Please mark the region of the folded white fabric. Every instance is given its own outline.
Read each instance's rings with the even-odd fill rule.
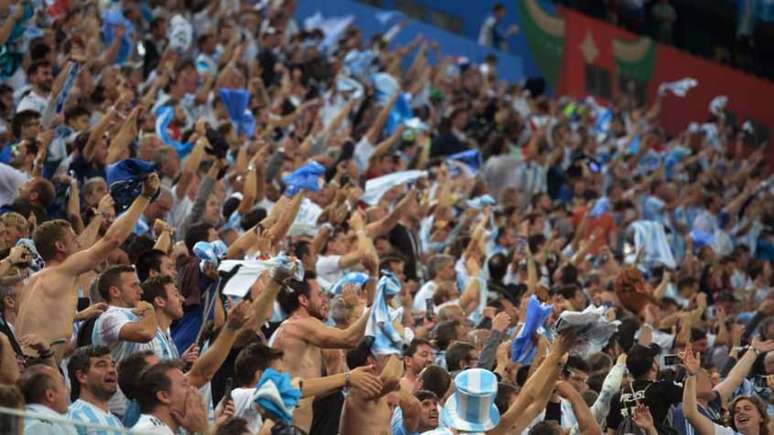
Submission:
[[[250,288],[265,270],[283,269],[289,272],[292,262],[296,263],[295,273],[291,276],[297,280],[303,280],[304,269],[299,260],[291,260],[283,255],[266,260],[222,260],[218,268],[219,272],[231,273],[237,266],[239,268],[234,275],[228,280],[223,289],[222,293],[227,296],[231,296],[242,298],[246,295]]]
[[[645,252],[644,263],[649,267],[659,264],[671,269],[676,268],[676,262],[663,226],[660,222],[641,220],[635,222],[630,225],[629,230],[634,232],[634,240],[637,252],[643,248]]]
[[[571,311],[565,311],[560,315],[555,327],[556,332],[560,333],[565,330],[570,329],[576,329],[576,343],[571,351],[574,354],[581,356],[585,358],[593,353],[600,352],[606,345],[611,337],[617,330],[620,322],[616,320],[611,322],[605,317],[606,308],[603,306],[598,307],[591,305],[581,312]]]

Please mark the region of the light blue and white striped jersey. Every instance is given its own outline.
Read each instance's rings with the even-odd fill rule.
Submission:
[[[143,349],[142,345],[146,343],[131,342],[120,339],[120,331],[125,324],[140,321],[139,317],[134,314],[130,308],[110,306],[108,310],[100,316],[95,323],[92,334],[92,344],[107,346],[110,350],[114,361],[118,363],[133,353]]]
[[[111,414],[83,400],[79,399],[70,405],[67,416],[73,420],[97,425],[115,427],[118,431],[113,431],[77,426],[76,429],[79,435],[113,435],[120,434],[124,427],[118,418]]]
[[[168,330],[165,332],[158,328],[157,329],[156,334],[153,340],[146,344],[140,344],[138,351],[139,350],[151,349],[158,358],[163,360],[178,359],[180,356],[179,352]]]

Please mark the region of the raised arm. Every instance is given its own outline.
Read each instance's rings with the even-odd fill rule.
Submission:
[[[733,394],[749,373],[760,353],[765,354],[770,351],[774,351],[774,340],[762,341],[758,338],[754,338],[752,342],[752,347],[746,351],[744,355],[738,360],[725,379],[713,388],[719,395],[724,405],[733,397]]]
[[[63,272],[70,275],[77,275],[91,270],[108,256],[108,254],[120,246],[132,232],[137,221],[149,203],[151,198],[159,188],[160,182],[158,175],[153,173],[145,180],[141,195],[137,197],[127,211],[110,226],[105,235],[92,246],[82,251],[75,253],[65,260],[58,268]]]
[[[242,328],[246,321],[246,315],[249,304],[247,301],[242,301],[230,309],[228,313],[228,318],[225,325],[220,331],[218,336],[208,350],[195,361],[191,369],[186,375],[191,385],[197,388],[200,388],[209,382],[226,359],[236,338],[238,333]]]
[[[522,390],[516,399],[502,416],[500,423],[496,428],[487,433],[491,435],[504,435],[510,433],[521,433],[545,407],[550,397],[552,391],[559,376],[562,365],[561,359],[571,346],[573,339],[569,336],[563,335],[558,338],[549,354],[543,361],[534,373],[527,380]]]
[[[324,349],[332,348],[337,349],[355,348],[363,336],[367,322],[370,310],[366,310],[365,314],[346,329],[341,329],[328,326],[323,323],[318,319],[309,317],[297,323],[300,327],[302,337],[311,344]]]
[[[180,177],[174,187],[175,191],[175,196],[180,199],[184,198],[187,194],[192,180],[201,163],[205,148],[208,143],[207,139],[201,134],[195,143],[195,144],[191,152],[187,157]],[[199,128],[199,123],[197,123],[197,132]]]
[[[401,93],[397,92],[392,95],[382,108],[374,122],[366,133],[366,138],[371,144],[375,144],[377,142],[391,110]]]
[[[579,433],[586,435],[601,435],[601,429],[599,425],[592,415],[591,411],[581,395],[572,385],[565,381],[560,381],[556,386],[559,395],[569,401],[577,421]]]
[[[137,314],[140,318],[139,321],[126,323],[119,331],[119,340],[126,341],[144,343],[150,342],[155,336],[156,331],[158,328],[154,307],[148,302],[142,301],[137,309]]]
[[[684,352],[681,356],[686,369],[686,378],[684,382],[683,399],[683,409],[685,417],[694,428],[699,435],[714,435],[715,432],[714,423],[709,419],[699,412],[697,405],[696,388],[696,373],[700,370],[699,353],[694,354],[691,346],[689,344]]]

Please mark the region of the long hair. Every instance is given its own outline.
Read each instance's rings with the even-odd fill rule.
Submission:
[[[762,400],[754,396],[739,396],[734,399],[729,406],[730,412],[730,427],[737,431],[735,424],[735,406],[741,401],[745,400],[753,404],[756,408],[762,419],[759,429],[759,435],[770,435],[769,426],[769,417],[766,404],[764,404]]]

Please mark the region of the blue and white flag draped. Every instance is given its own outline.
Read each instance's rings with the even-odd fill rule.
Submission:
[[[664,227],[661,223],[654,221],[639,220],[632,223],[629,227],[628,231],[633,231],[634,235],[635,249],[635,253],[644,248],[644,265],[649,269],[659,264],[671,269],[676,268],[676,262],[664,229]]]
[[[293,385],[289,374],[284,372],[280,372],[272,368],[267,368],[263,372],[251,397],[252,401],[266,412],[278,420],[287,424],[291,423],[293,419],[293,413],[301,397],[301,391]]]
[[[373,339],[371,346],[371,352],[375,355],[402,355],[405,344],[402,336],[394,326],[391,321],[388,300],[401,292],[401,286],[399,280],[390,272],[382,272],[382,276],[377,284],[376,292],[373,303],[366,326],[364,335]]]
[[[123,27],[124,32],[121,38],[118,53],[115,59],[115,64],[122,64],[126,62],[130,55],[133,48],[132,41],[132,34],[134,31],[134,24],[124,16],[120,4],[116,3],[104,12],[102,16],[103,27],[102,28],[102,40],[105,45],[110,45],[114,39],[116,27]]]
[[[659,95],[664,95],[668,92],[670,92],[676,96],[681,97],[685,97],[690,89],[694,88],[698,85],[698,81],[693,78],[688,77],[672,82],[666,82],[659,85],[658,92]]]
[[[304,271],[303,266],[299,259],[292,260],[284,254],[281,254],[268,260],[222,260],[217,269],[222,272],[230,273],[234,268],[239,267],[238,271],[227,281],[223,289],[222,294],[228,296],[243,298],[247,293],[251,287],[264,271],[278,269],[287,273],[294,270],[292,278],[299,281],[303,281]]]
[[[238,134],[243,134],[251,138],[254,136],[255,124],[255,120],[253,115],[248,108],[251,96],[250,92],[245,89],[220,88],[219,95],[228,113],[231,120],[237,127]]]
[[[62,89],[57,97],[55,108],[56,113],[62,113],[63,108],[68,96],[71,89],[80,70],[80,63],[73,63],[69,68],[68,74],[64,82]]]
[[[345,274],[337,281],[333,284],[329,290],[330,293],[337,296],[341,294],[343,289],[347,285],[353,285],[358,287],[362,287],[369,280],[369,275],[365,273],[361,272],[350,272]]]
[[[156,118],[155,127],[156,134],[163,143],[173,148],[181,159],[188,155],[191,151],[193,147],[193,143],[186,143],[175,140],[169,134],[168,127],[174,117],[174,107],[168,105],[164,105],[157,108],[154,113]]]
[[[594,353],[599,352],[607,345],[610,338],[618,329],[620,322],[616,320],[610,322],[606,316],[606,308],[603,306],[598,307],[590,305],[581,312],[571,311],[565,311],[560,315],[555,327],[556,332],[560,333],[565,330],[570,329],[576,330],[576,338],[571,353],[585,358]]]
[[[360,199],[367,204],[372,205],[376,205],[384,194],[385,194],[392,188],[413,182],[421,178],[428,176],[428,172],[419,170],[411,170],[407,171],[401,171],[370,179],[366,183],[364,193]]]
[[[512,342],[511,349],[511,357],[512,361],[525,365],[530,364],[534,358],[536,353],[536,347],[533,341],[533,336],[548,318],[553,310],[553,305],[540,303],[536,296],[531,295],[527,303],[526,317],[521,329],[516,337]]]
[[[321,178],[325,173],[325,167],[314,161],[312,161],[300,167],[291,173],[286,175],[281,178],[283,183],[287,186],[286,194],[292,196],[301,190],[306,190],[316,192],[320,190],[322,186],[322,182]]]

